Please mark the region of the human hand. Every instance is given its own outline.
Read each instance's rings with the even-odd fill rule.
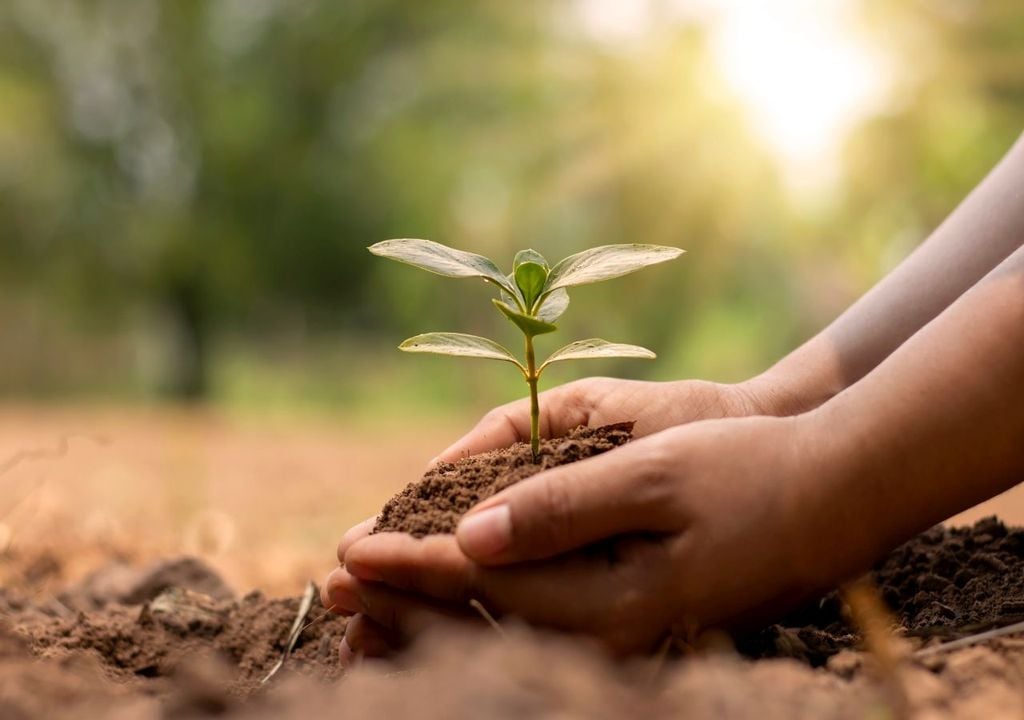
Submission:
[[[627,420],[635,420],[634,437],[639,438],[673,426],[704,419],[776,414],[776,395],[767,383],[756,379],[746,383],[726,384],[695,380],[668,382],[648,382],[592,377],[565,384],[540,394],[540,429],[542,437],[557,437],[580,425],[595,427]],[[528,442],[530,437],[530,403],[525,398],[496,408],[485,415],[473,429],[437,456],[431,463],[452,462],[464,457],[509,446],[517,442]]]
[[[564,434],[578,425],[598,426],[627,419],[635,419],[634,436],[638,438],[676,425],[703,419],[774,413],[779,408],[770,384],[756,380],[733,385],[694,380],[673,382],[642,382],[599,377],[588,378],[553,388],[541,394],[541,434],[548,437]],[[441,461],[452,462],[460,458],[528,440],[530,431],[529,402],[523,399],[499,407],[486,414],[474,428],[431,461],[431,465]],[[347,636],[371,655],[384,652],[398,641],[396,634],[386,632],[367,617],[357,615],[350,622]],[[347,531],[338,546],[337,554],[340,564],[349,545],[371,533],[375,519],[371,518]],[[325,592],[336,576],[345,576],[344,568],[338,568],[324,584],[324,607],[332,607]],[[432,617],[431,608],[421,607],[422,613]],[[343,645],[343,655],[350,656],[352,651]]]
[[[431,536],[419,540],[397,533],[350,537],[342,549],[344,565],[329,576],[324,601],[356,614],[381,632],[356,633],[348,642],[354,650],[364,650],[389,632],[394,637],[413,635],[440,618],[462,616],[473,597],[494,613],[518,616],[531,623],[594,636],[619,653],[647,649],[674,626],[731,627],[800,600],[836,578],[820,572],[814,565],[816,542],[808,536],[813,491],[833,464],[809,436],[808,424],[799,418],[756,417],[703,422],[672,428],[600,456],[538,474],[481,503],[463,519],[455,536]]]

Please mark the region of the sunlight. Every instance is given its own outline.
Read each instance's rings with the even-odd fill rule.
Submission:
[[[755,130],[778,152],[790,180],[800,189],[827,182],[833,178],[838,149],[852,126],[878,108],[886,89],[881,59],[856,32],[849,1],[812,2],[805,0],[779,0],[769,4],[754,2],[718,2],[712,28],[712,45],[725,77],[749,108]]]
[[[726,82],[749,111],[751,128],[777,156],[790,186],[797,191],[827,190],[837,175],[838,152],[847,134],[858,122],[879,109],[889,88],[884,60],[858,30],[854,0],[779,0],[769,3],[758,0],[637,0],[628,4],[612,0],[577,0],[577,16],[586,32],[604,43],[640,47],[668,16],[678,23],[695,22],[706,28],[713,56]]]

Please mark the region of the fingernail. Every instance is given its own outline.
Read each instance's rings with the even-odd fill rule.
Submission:
[[[510,512],[508,505],[502,504],[464,517],[457,527],[457,539],[464,552],[472,556],[485,557],[500,553],[511,544],[512,530]]]
[[[345,668],[351,667],[354,663],[357,657],[356,653],[352,649],[347,640],[343,638],[339,645],[339,661],[342,667]]]
[[[353,576],[361,580],[371,582],[379,582],[383,581],[383,576],[374,568],[364,565],[357,561],[353,562],[349,561],[346,566],[347,571]]]

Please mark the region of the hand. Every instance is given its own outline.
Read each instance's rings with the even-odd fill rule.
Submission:
[[[553,388],[540,394],[540,430],[543,437],[557,437],[580,425],[595,427],[616,422],[635,420],[634,437],[639,438],[673,426],[704,419],[777,414],[778,393],[770,389],[769,383],[760,379],[733,385],[694,380],[671,382],[645,382],[596,377],[584,379]],[[453,462],[464,457],[530,440],[530,402],[525,398],[496,408],[485,415],[472,430],[436,457],[430,464],[442,461]]]
[[[414,635],[439,618],[465,616],[468,600],[476,598],[494,614],[516,615],[532,623],[597,637],[618,653],[649,649],[673,626],[732,627],[801,600],[838,578],[816,568],[816,539],[804,537],[810,525],[804,521],[833,462],[810,437],[812,426],[801,418],[758,417],[701,422],[666,430],[600,456],[547,471],[505,490],[474,508],[461,522],[456,536],[430,536],[421,540],[389,532],[365,538],[354,532],[343,545],[344,566],[332,573],[325,588],[325,601],[367,618],[380,633],[358,633],[348,642],[357,651],[389,632],[393,638]]]
[[[598,426],[627,419],[637,419],[633,434],[638,438],[672,426],[703,419],[779,413],[783,411],[777,384],[763,377],[740,384],[731,385],[700,381],[642,382],[603,378],[589,378],[559,386],[541,394],[541,433],[548,437],[563,434],[579,425]],[[493,409],[468,433],[431,461],[431,465],[529,440],[529,402],[524,399]],[[399,635],[386,632],[367,617],[358,615],[349,622],[347,635],[350,641],[372,655],[384,653],[398,642]],[[370,534],[375,520],[371,518],[350,529],[338,544],[337,555],[341,563],[350,544]],[[326,590],[348,574],[340,567],[329,576],[324,586],[323,600],[326,607],[331,607]],[[342,655],[348,660],[351,656],[351,648],[343,645]],[[423,607],[421,611],[437,610]]]

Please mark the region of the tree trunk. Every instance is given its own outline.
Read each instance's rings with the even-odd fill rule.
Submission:
[[[173,398],[188,402],[197,402],[207,399],[209,390],[209,333],[207,313],[202,291],[198,283],[186,280],[174,284],[169,288],[168,301],[176,327],[173,355],[168,391]]]

